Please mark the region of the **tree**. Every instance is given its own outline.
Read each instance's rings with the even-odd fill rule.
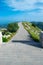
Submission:
[[[36,26],[33,22],[32,25],[33,27],[37,27]]]
[[[10,23],[9,25],[8,23],[7,30],[10,32],[16,32],[18,29],[19,28],[18,23]]]

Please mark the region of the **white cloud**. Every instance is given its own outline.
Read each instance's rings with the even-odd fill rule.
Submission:
[[[39,2],[43,2],[43,0],[38,0]]]
[[[34,4],[37,2],[43,2],[43,0],[4,0],[2,1],[8,5],[8,6],[12,8],[13,11],[21,10],[19,11],[31,10],[37,8],[43,9],[43,7],[35,6]]]
[[[10,7],[15,10],[15,9],[18,10],[27,10],[35,8],[34,7],[34,5],[33,4],[37,1],[35,0],[21,0],[23,1],[19,0],[20,1],[14,0],[4,0],[4,4],[5,3]]]

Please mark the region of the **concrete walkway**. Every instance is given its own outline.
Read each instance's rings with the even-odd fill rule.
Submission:
[[[4,44],[0,46],[0,65],[43,65],[43,49],[42,48],[34,47],[36,46],[27,45],[27,43],[19,42],[13,42],[15,43]],[[29,42],[28,43],[29,45]]]
[[[19,28],[19,30],[18,30],[19,33],[16,34],[15,37],[12,38],[12,40],[8,43],[0,45],[0,65],[43,65],[43,49],[41,48],[40,43],[36,43],[36,42],[34,42],[33,40],[31,40],[30,35],[22,28],[23,29]],[[19,25],[21,25],[22,26],[21,23]],[[19,39],[22,41],[19,41]],[[15,41],[15,40],[18,40],[18,41]],[[20,33],[22,34],[20,35]],[[18,36],[18,38],[16,36]],[[25,41],[26,39],[27,41]],[[24,39],[24,42],[23,39]],[[24,31],[23,30],[24,30]],[[24,31],[25,31],[25,32]],[[24,32],[24,33],[23,32]],[[19,36],[18,35],[19,35]],[[23,38],[22,37],[23,37]],[[17,38],[17,39],[16,39]],[[28,39],[28,40],[27,39]]]

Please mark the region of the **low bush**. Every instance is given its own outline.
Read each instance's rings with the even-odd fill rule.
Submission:
[[[3,42],[7,42],[8,40],[8,39],[3,37],[3,39],[2,37]]]
[[[7,30],[3,30],[2,33],[2,35],[5,35],[8,31]]]
[[[33,22],[32,25],[33,27],[37,27],[36,26]]]
[[[12,32],[16,32],[18,29],[19,28],[18,23],[10,23],[9,25],[8,23],[7,29],[8,31],[12,33]]]

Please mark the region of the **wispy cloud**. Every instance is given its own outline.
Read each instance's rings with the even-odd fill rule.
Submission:
[[[31,12],[31,11],[34,11],[37,12],[37,11],[42,11],[43,10],[43,0],[3,0],[3,3],[6,3],[8,7],[12,8],[12,11],[18,11],[19,10],[19,11],[27,11],[27,10]],[[34,9],[35,9],[35,10]],[[36,9],[37,9],[37,10]],[[36,10],[36,11],[35,10]]]
[[[29,0],[31,1],[27,0],[3,0],[4,4],[5,3],[14,10],[22,10],[22,11],[26,10],[30,10],[34,8],[35,8],[34,6],[34,2],[35,4],[36,0]]]

